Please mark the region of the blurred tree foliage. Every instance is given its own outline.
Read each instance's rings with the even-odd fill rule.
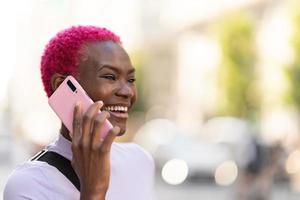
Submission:
[[[300,10],[298,6],[297,9],[294,10],[293,15],[293,19],[292,17],[294,31],[292,35],[291,41],[291,45],[293,49],[294,53],[294,59],[292,63],[288,66],[287,65],[286,71],[287,79],[289,84],[289,88],[287,92],[286,98],[288,103],[296,107],[299,112],[300,110]]]
[[[217,27],[218,36],[222,53],[221,65],[218,72],[219,76],[220,90],[221,94],[219,114],[222,115],[228,115],[247,119],[253,121],[258,120],[259,108],[259,97],[257,88],[255,85],[255,67],[254,67],[256,58],[255,51],[255,35],[254,24],[250,17],[243,13],[234,13],[223,18],[223,19]]]
[[[135,74],[136,80],[135,84],[137,89],[138,97],[136,103],[134,104],[133,111],[145,111],[145,96],[143,89],[143,71],[144,61],[145,59],[142,51],[141,50],[137,50],[130,54],[132,59],[132,63],[134,68],[135,68]]]

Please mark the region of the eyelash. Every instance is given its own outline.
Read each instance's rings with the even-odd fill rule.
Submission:
[[[130,79],[129,78],[128,82],[133,83],[137,82],[136,81],[136,79],[134,78]]]
[[[105,78],[111,80],[116,80],[115,76],[113,75],[105,75],[107,76],[102,76]]]
[[[102,77],[104,78],[115,81],[116,79],[114,75],[107,75]],[[128,82],[133,83],[137,82],[136,81],[136,79],[134,78],[132,78],[128,80]]]

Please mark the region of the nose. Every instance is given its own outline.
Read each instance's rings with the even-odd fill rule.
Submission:
[[[120,82],[118,89],[116,92],[116,95],[120,97],[127,98],[125,99],[132,98],[134,95],[134,90],[127,81],[125,84],[124,82]]]

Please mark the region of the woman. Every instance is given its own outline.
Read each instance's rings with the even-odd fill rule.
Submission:
[[[154,166],[151,156],[136,144],[130,143],[119,143],[113,142],[116,136],[124,135],[126,128],[126,124],[128,117],[128,112],[132,107],[137,97],[134,69],[128,55],[122,46],[119,37],[108,29],[91,26],[75,26],[59,32],[46,46],[41,62],[41,72],[43,84],[48,97],[53,93],[68,75],[73,75],[95,103],[91,106],[85,114],[81,112],[80,101],[74,108],[72,139],[67,128],[62,124],[58,139],[46,147],[47,152],[53,152],[62,158],[55,163],[64,169],[71,162],[69,171],[76,171],[74,179],[78,179],[80,183],[79,188],[72,180],[64,170],[40,158],[29,161],[17,167],[11,175],[5,187],[4,200],[17,199],[78,199],[135,200],[151,199],[153,186]],[[105,140],[100,140],[99,131],[107,118],[113,126]],[[100,108],[102,114],[97,114]]]

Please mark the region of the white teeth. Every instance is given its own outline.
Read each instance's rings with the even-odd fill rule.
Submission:
[[[120,106],[108,106],[104,108],[104,110],[111,111],[120,111],[127,112],[128,111],[128,107]]]

